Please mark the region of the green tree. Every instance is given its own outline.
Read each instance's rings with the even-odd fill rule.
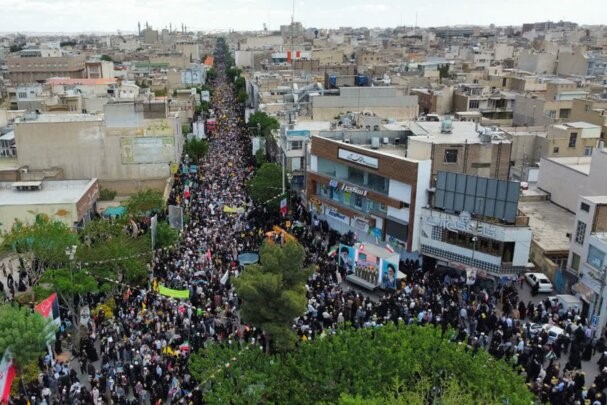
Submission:
[[[234,282],[239,296],[242,300],[241,313],[243,319],[264,331],[268,342],[273,341],[276,350],[283,352],[293,347],[296,340],[296,336],[290,327],[294,318],[302,314],[306,306],[306,295],[305,282],[313,271],[312,267],[304,267],[305,252],[302,246],[295,242],[289,242],[281,246],[268,243],[263,244],[260,250],[260,264],[248,266],[245,272],[238,278]],[[266,351],[270,350],[269,342],[266,346]]]
[[[209,146],[207,141],[203,139],[198,139],[194,136],[193,138],[185,142],[184,147],[184,151],[192,160],[192,162],[197,163],[208,153]]]
[[[257,128],[258,124],[262,134],[259,135],[265,136],[270,135],[272,130],[276,130],[280,128],[280,124],[276,118],[270,116],[264,112],[257,112],[250,115],[248,123],[248,127]],[[252,133],[256,134],[256,130],[254,128]]]
[[[255,154],[255,159],[257,167],[261,167],[263,164],[267,163],[265,151],[261,148],[257,150]]]
[[[248,96],[246,90],[242,89],[237,92],[237,96],[236,98],[239,103],[245,103],[247,100]]]
[[[279,197],[282,193],[282,169],[279,165],[272,163],[264,163],[257,171],[255,175],[251,180],[249,184],[249,193],[255,204],[267,204],[267,207],[271,210],[277,210],[279,206]]]
[[[163,221],[159,221],[157,229],[157,248],[163,248],[175,245],[179,239],[179,231],[171,227],[168,223]]]
[[[103,54],[102,56],[101,54],[100,60],[104,61],[113,62],[113,60],[109,55],[105,54]]]
[[[37,215],[34,223],[28,224],[18,221],[14,223],[10,231],[3,235],[3,241],[1,247],[3,252],[14,251],[22,260],[28,260],[35,264],[33,267],[33,278],[37,279],[46,268],[51,267],[59,267],[65,264],[67,260],[65,252],[66,247],[78,244],[78,235],[69,228],[63,222],[51,219],[45,215]],[[58,211],[58,215],[64,213]]]
[[[306,404],[310,403],[373,404],[424,404],[435,403],[454,405],[465,404],[533,404],[533,396],[524,383],[524,379],[505,362],[494,358],[482,350],[475,353],[465,345],[454,343],[442,337],[440,329],[429,326],[401,325],[391,324],[376,328],[354,329],[347,327],[317,339],[303,343],[290,353],[265,357],[259,347],[249,346],[244,349],[227,345],[214,345],[191,356],[190,370],[197,381],[204,382],[205,397],[209,403],[229,403],[236,398],[246,398],[251,403],[283,403]]]
[[[447,78],[450,76],[449,69],[450,69],[450,65],[448,64],[444,64],[438,68],[439,72],[439,77],[440,79]]]
[[[207,70],[207,80],[211,82],[214,81],[217,76],[217,74],[214,68],[211,68]]]
[[[137,217],[153,215],[155,213],[161,212],[164,206],[164,201],[162,193],[159,191],[151,189],[146,189],[141,191],[140,191],[130,197],[126,202],[126,206],[128,215]]]
[[[54,339],[55,325],[30,309],[26,307],[19,307],[15,305],[2,305],[0,308],[0,353],[3,354],[8,348],[14,359],[14,363],[20,373],[23,368],[29,363],[36,360],[44,352],[47,341],[51,341]]]

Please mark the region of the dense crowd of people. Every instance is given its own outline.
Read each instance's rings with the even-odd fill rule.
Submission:
[[[240,271],[238,254],[257,250],[265,235],[278,216],[267,212],[265,206],[254,206],[246,193],[245,182],[254,175],[254,167],[243,121],[234,101],[233,86],[226,81],[223,55],[216,56],[217,70],[212,101],[218,125],[211,137],[208,155],[199,162],[197,173],[186,170],[176,173],[168,204],[182,206],[187,219],[179,245],[156,253],[151,268],[155,279],[150,290],[130,290],[116,299],[115,317],[94,316],[88,327],[89,332],[81,341],[78,361],[53,361],[49,354],[40,360],[41,373],[38,382],[27,387],[27,396],[32,404],[117,404],[204,403],[204,394],[189,373],[187,361],[189,353],[214,343],[229,340],[264,344],[264,334],[239,320],[238,311],[239,299],[230,282]],[[525,303],[518,299],[515,279],[500,283],[494,292],[467,286],[465,276],[423,270],[417,261],[401,261],[399,270],[405,275],[397,289],[387,291],[381,296],[361,292],[346,285],[334,258],[328,254],[330,248],[341,242],[352,244],[353,235],[339,235],[309,213],[304,204],[294,197],[291,202],[289,229],[306,250],[308,264],[315,264],[317,269],[307,284],[307,307],[304,314],[293,320],[293,328],[302,341],[313,340],[336,330],[341,324],[351,323],[353,327],[375,327],[389,322],[427,325],[439,328],[453,341],[465,343],[471,352],[486,350],[497,358],[507,361],[524,376],[530,388],[542,401],[557,404],[607,404],[604,393],[607,386],[607,351],[599,361],[600,373],[594,381],[586,381],[581,369],[581,360],[588,360],[593,353],[606,351],[604,337],[598,338],[577,311],[553,306],[551,302]],[[158,294],[157,285],[189,292],[189,300],[178,300]],[[560,325],[566,332],[556,337],[531,326],[538,323]],[[561,371],[559,359],[568,355],[566,366]],[[18,404],[26,403],[23,395],[13,401]],[[88,375],[88,382],[82,383],[81,375]],[[224,207],[243,209],[225,211]],[[283,217],[281,226],[288,227]]]

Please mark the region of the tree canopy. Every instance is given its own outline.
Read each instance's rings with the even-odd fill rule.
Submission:
[[[272,130],[280,129],[280,124],[276,118],[270,116],[264,112],[256,112],[251,114],[247,125],[250,127],[257,128],[259,123],[260,132],[262,136],[266,136],[270,134]],[[254,129],[252,133],[256,134],[255,129]]]
[[[8,349],[13,356],[15,365],[20,369],[25,365],[36,360],[44,350],[48,339],[54,339],[55,325],[37,313],[32,312],[30,308],[7,304],[0,306],[0,356]]]
[[[190,371],[198,381],[204,382],[205,397],[209,403],[229,403],[236,398],[246,398],[251,403],[279,403],[302,404],[314,403],[369,404],[426,404],[430,403],[453,404],[531,404],[534,398],[524,383],[524,379],[505,362],[494,358],[484,351],[474,353],[466,345],[454,343],[442,337],[440,329],[426,326],[389,325],[376,328],[362,329],[340,328],[334,334],[301,344],[297,349],[287,354],[268,356],[258,347],[252,346],[242,349],[228,345],[214,345],[191,356]]]
[[[191,158],[194,163],[198,163],[198,161],[204,157],[208,152],[209,146],[207,141],[202,139],[197,139],[195,137],[185,142],[184,147],[184,152]]]
[[[267,207],[271,210],[277,211],[279,204],[279,196],[281,195],[282,179],[282,169],[279,165],[272,163],[264,163],[257,171],[255,175],[251,180],[249,184],[249,193],[255,204],[264,204],[268,202]]]
[[[130,197],[126,203],[127,213],[132,216],[149,216],[162,211],[164,204],[163,194],[159,191],[151,189],[145,189],[147,190],[140,191]]]
[[[241,313],[243,319],[261,329],[273,339],[277,350],[283,351],[291,348],[296,338],[291,326],[293,319],[305,312],[306,302],[306,295],[305,282],[312,273],[314,268],[304,268],[305,251],[302,246],[295,242],[289,242],[283,245],[264,243],[260,250],[260,263],[248,266],[240,277],[233,281],[239,296],[242,300]]]

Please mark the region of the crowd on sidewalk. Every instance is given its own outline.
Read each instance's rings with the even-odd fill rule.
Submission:
[[[209,154],[198,163],[198,172],[183,171],[176,174],[169,204],[182,206],[188,219],[180,243],[155,255],[151,268],[157,284],[180,290],[189,290],[189,300],[182,301],[160,295],[154,290],[129,290],[117,299],[114,318],[94,317],[88,327],[89,333],[81,340],[78,369],[68,361],[52,362],[49,354],[40,360],[41,375],[38,382],[26,388],[31,404],[117,404],[204,403],[204,395],[188,372],[188,353],[225,340],[265,344],[262,332],[240,321],[238,314],[239,299],[230,282],[239,272],[238,257],[240,253],[257,249],[276,216],[252,204],[246,193],[245,182],[255,174],[248,138],[243,132],[244,124],[234,101],[233,86],[226,81],[222,56],[215,58],[218,73],[213,94],[213,107],[217,114],[217,129],[210,139]],[[449,339],[466,344],[472,352],[486,350],[497,358],[504,359],[523,374],[530,387],[542,401],[558,404],[607,404],[604,393],[607,386],[607,352],[600,362],[601,372],[595,381],[586,381],[580,369],[582,360],[594,351],[605,351],[605,339],[595,337],[593,331],[578,314],[543,302],[536,305],[518,300],[514,280],[502,284],[494,291],[476,290],[466,284],[465,275],[456,277],[423,270],[417,261],[402,261],[399,270],[405,275],[397,289],[386,291],[378,298],[350,288],[343,281],[335,259],[328,254],[330,248],[340,242],[352,243],[353,235],[340,235],[312,216],[298,199],[293,197],[289,222],[301,226],[289,228],[306,250],[308,263],[318,267],[307,284],[307,307],[304,314],[293,320],[293,327],[302,341],[313,340],[332,333],[342,324],[351,323],[353,327],[375,327],[391,322],[406,324],[416,323],[442,329]],[[531,322],[560,324],[566,332],[555,340],[544,330],[531,329]],[[567,367],[560,371],[558,358],[568,356]],[[14,400],[15,404],[25,404],[25,396]],[[225,206],[245,209],[224,211]],[[83,374],[89,377],[87,383],[80,381]]]

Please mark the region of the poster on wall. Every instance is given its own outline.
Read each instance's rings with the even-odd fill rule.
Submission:
[[[352,274],[354,270],[354,266],[356,261],[356,249],[352,246],[348,246],[340,243],[339,250],[338,264],[340,268],[345,269],[346,274]]]
[[[398,265],[388,260],[382,259],[382,275],[381,284],[384,289],[393,290],[397,289],[397,271]]]

